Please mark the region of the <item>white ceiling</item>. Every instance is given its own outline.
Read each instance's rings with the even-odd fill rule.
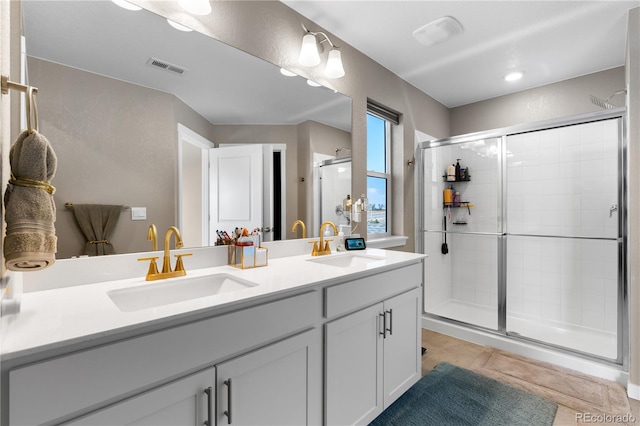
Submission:
[[[448,107],[455,107],[623,65],[627,25],[626,14],[629,9],[640,6],[640,0],[628,1],[412,1],[336,1],[280,0],[287,5]],[[462,25],[465,32],[440,44],[428,47],[421,44],[412,36],[413,31],[433,20],[447,15],[455,17]],[[506,83],[502,77],[513,68],[525,70],[525,77],[516,83]],[[346,73],[350,72],[348,59],[343,55]]]
[[[29,0],[23,2],[24,28],[28,55],[173,94],[214,124],[298,124],[308,119],[347,131],[351,130],[351,99],[324,87],[312,88],[300,77],[284,77],[276,66],[197,32],[181,32],[170,27],[165,19],[148,11],[130,11],[120,8],[110,1],[43,1]],[[151,57],[185,68],[186,72],[181,76],[146,65]],[[38,97],[45,97],[46,93],[41,92]]]

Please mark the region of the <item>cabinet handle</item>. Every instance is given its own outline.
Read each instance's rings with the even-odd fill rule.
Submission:
[[[224,381],[224,383],[227,387],[228,411],[224,411],[224,416],[225,414],[228,418],[228,424],[232,424],[232,416],[231,412],[232,402],[232,386],[231,379],[227,379],[229,380]]]
[[[213,406],[212,397],[212,387],[207,387],[204,391],[207,395],[207,419],[204,423],[205,426],[214,426],[213,422],[212,421],[212,404]]]
[[[382,317],[382,323],[383,321],[382,328],[383,332],[379,332],[380,336],[381,334],[386,340],[386,334],[387,330],[386,323],[386,312],[384,312],[378,315],[381,317]]]
[[[385,312],[388,312],[389,314],[389,328],[385,330],[389,331],[389,335],[392,335],[392,327],[393,329],[392,323],[393,319],[393,315],[392,308]],[[385,322],[386,324],[386,321]]]

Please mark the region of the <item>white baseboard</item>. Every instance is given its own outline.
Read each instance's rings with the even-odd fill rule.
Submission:
[[[636,400],[640,400],[640,385],[636,384],[628,383],[627,387],[627,391],[628,397]]]

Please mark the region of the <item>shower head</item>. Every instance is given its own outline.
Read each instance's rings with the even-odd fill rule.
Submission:
[[[610,109],[617,108],[617,106],[609,102],[612,98],[620,94],[625,93],[626,93],[626,89],[625,89],[617,91],[604,100],[601,99],[593,95],[590,95],[591,102],[596,105],[604,109]]]

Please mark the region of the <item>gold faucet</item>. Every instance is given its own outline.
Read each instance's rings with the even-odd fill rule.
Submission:
[[[177,227],[171,226],[167,231],[165,235],[163,265],[162,272],[158,272],[156,262],[158,256],[142,258],[137,259],[140,261],[150,261],[149,269],[145,279],[149,281],[182,276],[186,275],[186,271],[181,257],[193,255],[190,253],[179,254],[175,255],[177,259],[175,269],[171,270],[170,257],[170,243],[171,235],[175,233],[176,249],[183,247],[181,235]],[[157,233],[155,225],[150,225],[148,233],[148,240],[151,240],[154,250],[157,250]]]
[[[324,229],[326,226],[330,226],[334,229],[334,234],[337,235],[338,231],[334,223],[329,221],[322,223],[320,230],[320,238],[319,245],[316,251],[316,246],[314,242],[314,249],[312,253],[312,256],[324,255],[331,254],[329,242],[333,240],[324,240]]]
[[[147,240],[152,242],[152,251],[157,251],[157,229],[154,223],[149,226]]]
[[[302,231],[302,237],[303,239],[306,238],[306,227],[303,221],[301,220],[296,220],[293,224],[291,230],[291,232],[295,232],[297,227],[297,225],[301,225]]]

